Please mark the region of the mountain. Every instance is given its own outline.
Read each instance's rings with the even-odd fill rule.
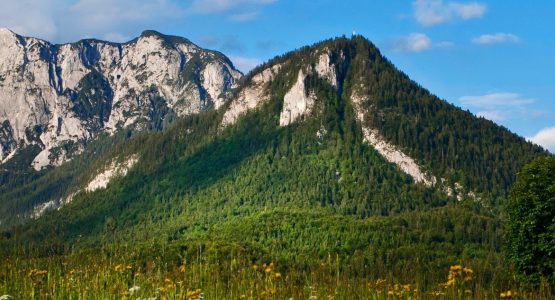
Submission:
[[[222,53],[202,49],[184,38],[164,35],[154,31],[146,31],[134,40],[121,44],[91,39],[69,44],[55,45],[39,39],[19,36],[7,29],[0,28],[0,162],[5,163],[18,154],[25,153],[33,168],[38,170],[51,165],[59,165],[85,149],[86,145],[101,133],[111,134],[131,125],[137,130],[148,129],[160,129],[170,123],[173,118],[193,114],[213,107],[218,108],[224,103],[225,95],[237,82],[242,75]]]
[[[492,122],[462,110],[435,96],[395,68],[372,43],[360,36],[328,40],[276,57],[245,75],[224,97],[221,103],[195,114],[185,114],[161,131],[147,131],[129,136],[125,131],[99,137],[71,160],[57,167],[19,177],[11,173],[0,174],[4,184],[0,188],[0,216],[6,235],[16,242],[113,249],[106,245],[132,245],[139,253],[162,250],[175,261],[189,260],[223,269],[231,252],[247,261],[275,261],[304,273],[329,263],[333,254],[342,262],[341,273],[358,278],[395,275],[398,280],[414,281],[413,274],[426,274],[423,285],[439,282],[444,276],[433,271],[462,261],[475,267],[478,284],[485,286],[510,280],[501,253],[504,217],[502,211],[509,189],[523,165],[548,152]]]

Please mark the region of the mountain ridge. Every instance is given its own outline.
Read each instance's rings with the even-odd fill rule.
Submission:
[[[202,49],[184,38],[163,35],[155,31],[145,31],[138,37],[126,43],[112,43],[89,38],[72,43],[55,45],[41,39],[22,37],[7,29],[2,29],[0,42],[2,46],[0,84],[0,116],[3,120],[0,139],[2,148],[0,158],[3,163],[21,146],[36,145],[42,150],[33,161],[33,167],[38,170],[51,164],[58,165],[83,149],[84,144],[101,130],[109,132],[140,123],[147,123],[172,114],[180,116],[197,112],[211,105],[220,106],[223,100],[223,96],[238,80],[243,75],[234,68],[230,60],[219,52]],[[27,114],[35,117],[26,120],[15,116],[28,106]],[[76,117],[74,110],[86,113]],[[84,93],[83,101],[76,101]],[[162,124],[150,124],[157,128]],[[97,115],[105,110],[106,115]],[[132,102],[143,102],[137,106]],[[100,96],[93,95],[100,91]]]
[[[162,149],[157,149],[159,143],[175,144],[176,154],[180,151],[202,158],[205,154],[195,152],[206,148],[224,157],[210,156],[217,161],[223,161],[223,170],[231,170],[259,151],[257,143],[264,147],[273,137],[278,144],[293,142],[282,136],[285,132],[301,132],[305,141],[297,141],[297,147],[320,147],[328,137],[351,150],[340,155],[369,155],[376,165],[369,168],[386,168],[394,180],[394,189],[409,189],[409,194],[420,195],[420,189],[428,190],[427,201],[473,201],[479,205],[494,208],[503,200],[514,177],[513,171],[543,151],[491,122],[479,119],[434,96],[394,67],[371,42],[360,36],[327,40],[277,57],[256,68],[238,81],[238,85],[230,90],[219,109],[203,112],[184,127],[183,123],[167,133],[137,140],[152,144],[158,154],[150,155],[137,144],[128,147],[118,146],[107,154],[97,154],[93,162],[78,161],[84,168],[68,177],[54,172],[69,182],[65,188],[54,193],[52,197],[40,198],[32,197],[22,202],[35,219],[48,210],[68,204],[72,206],[75,199],[82,205],[82,201],[111,188],[112,182],[127,182],[126,178],[134,174],[135,166],[149,175],[160,167],[160,172],[170,172],[172,158],[178,161],[180,156],[167,156]],[[224,140],[231,140],[236,147],[255,147],[253,152],[240,153],[231,150],[238,157],[230,157],[230,153],[221,153],[215,146],[227,148]],[[371,215],[376,213],[361,197],[359,207],[350,209],[361,215]],[[253,137],[244,127],[245,121],[263,129],[260,137]],[[145,176],[154,190],[165,179]],[[335,166],[336,179],[346,180],[345,171]],[[480,158],[481,150],[495,158],[492,162]],[[187,190],[185,186],[168,177],[169,184]],[[505,162],[504,156],[511,157],[520,151],[524,155]],[[389,191],[389,187],[382,187],[373,185],[370,190]],[[441,150],[438,155],[434,147],[421,147],[420,140]],[[217,170],[203,162],[209,174]],[[466,128],[464,132],[455,131],[460,125]],[[152,166],[154,171],[145,170],[144,164]],[[343,157],[332,156],[333,160],[342,161]],[[401,134],[416,129],[413,135]],[[476,161],[470,166],[465,165],[468,160]],[[191,141],[187,141],[189,135],[196,137]],[[200,122],[207,128],[201,128],[196,122]],[[241,133],[248,137],[234,137]],[[48,190],[51,183],[43,186]],[[467,152],[467,148],[477,152]]]

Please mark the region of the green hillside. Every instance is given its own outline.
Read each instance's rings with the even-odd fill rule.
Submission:
[[[430,292],[445,280],[450,265],[472,266],[474,273],[472,292],[482,288],[493,294],[515,283],[501,253],[504,230],[502,207],[518,171],[528,162],[546,152],[494,123],[474,116],[432,95],[396,69],[370,42],[359,36],[325,41],[276,58],[252,71],[235,93],[248,86],[255,74],[277,63],[283,66],[266,88],[271,99],[243,116],[233,125],[223,128],[220,123],[227,107],[180,119],[165,131],[102,138],[88,148],[82,156],[59,168],[14,178],[8,174],[2,177],[1,214],[6,216],[49,200],[73,194],[71,203],[20,226],[4,229],[3,249],[7,256],[26,248],[33,257],[38,253],[49,253],[55,244],[56,254],[72,257],[78,249],[98,249],[99,263],[110,265],[117,254],[137,263],[149,255],[165,248],[166,271],[178,267],[183,259],[202,264],[233,268],[233,258],[245,264],[275,262],[282,274],[291,274],[300,286],[309,281],[306,276],[331,259],[337,263],[331,273],[357,282],[382,278],[415,284]],[[322,78],[311,74],[305,81],[307,92],[314,91],[317,100],[312,114],[289,126],[279,127],[279,118],[284,96],[293,84],[300,69],[314,64],[323,48],[331,52],[339,83],[336,89]],[[417,183],[364,142],[361,125],[378,129],[384,138],[415,159],[424,169],[445,180],[445,186],[460,185],[480,196],[461,200],[446,193],[442,185],[431,187]],[[121,161],[138,154],[139,160],[124,177],[113,179],[106,188],[84,193],[84,188],[98,170],[114,161]],[[356,121],[352,93],[364,94],[364,125]],[[141,254],[121,254],[128,247]]]

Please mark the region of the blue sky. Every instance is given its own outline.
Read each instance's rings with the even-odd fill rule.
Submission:
[[[154,29],[163,33],[183,36],[204,47],[219,50],[228,55],[241,70],[246,71],[259,63],[279,54],[328,38],[342,35],[361,34],[373,41],[396,66],[433,93],[454,104],[498,123],[521,135],[530,138],[555,153],[555,0],[518,1],[408,0],[205,0],[3,0],[0,6],[0,26],[7,27],[21,34],[35,36],[59,43],[92,37],[116,41],[127,41],[146,29]]]

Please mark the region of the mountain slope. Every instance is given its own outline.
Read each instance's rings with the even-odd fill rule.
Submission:
[[[220,108],[180,118],[165,131],[146,133],[129,137],[123,132],[94,143],[74,160],[50,171],[38,180],[28,180],[34,190],[57,191],[54,197],[29,200],[23,205],[32,209],[51,201],[62,209],[44,209],[37,219],[9,231],[14,241],[97,247],[101,245],[175,245],[180,257],[190,257],[192,249],[203,249],[209,259],[217,260],[219,248],[244,253],[253,261],[267,259],[304,270],[309,266],[317,266],[331,255],[337,255],[344,264],[344,272],[356,277],[394,275],[401,280],[411,281],[407,268],[428,274],[425,282],[441,282],[443,275],[429,272],[463,261],[473,266],[482,287],[507,278],[502,277],[506,268],[500,254],[504,220],[499,210],[514,179],[514,173],[532,158],[547,154],[543,150],[491,122],[473,116],[435,97],[394,68],[371,43],[359,36],[325,41],[275,58],[245,76]],[[1,212],[6,223],[14,223],[16,207],[12,206]],[[23,195],[27,189],[23,185],[7,192]],[[69,178],[64,171],[78,170]]]
[[[234,86],[241,75],[227,58],[220,53],[203,49],[183,38],[163,35],[153,31],[145,31],[137,38],[127,43],[119,44],[96,40],[84,40],[70,44],[54,45],[42,40],[20,36],[6,29],[0,29],[0,164],[19,154],[26,153],[34,169],[38,170],[50,165],[59,165],[84,149],[87,143],[103,132],[110,134],[130,125],[140,129],[161,129],[175,117],[197,113],[211,107],[218,107],[223,104],[226,92]]]

